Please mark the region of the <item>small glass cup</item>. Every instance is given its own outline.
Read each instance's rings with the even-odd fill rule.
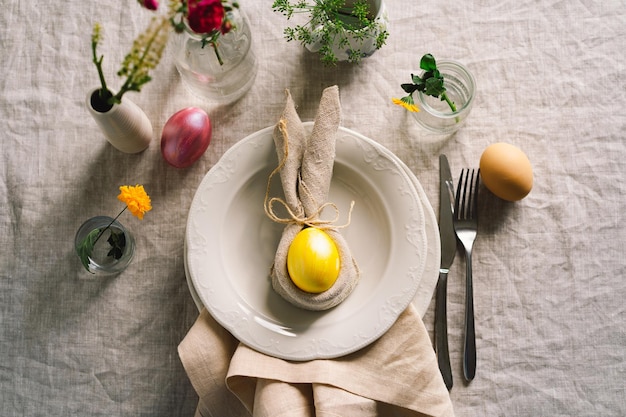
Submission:
[[[75,249],[80,259],[80,248],[81,243],[93,230],[104,231],[97,241],[92,252],[88,257],[88,270],[94,274],[103,275],[112,275],[122,272],[130,263],[134,255],[135,246],[134,239],[129,230],[116,220],[107,216],[96,216],[85,221],[80,227],[75,236]],[[104,230],[108,225],[108,229]]]
[[[446,134],[453,133],[463,125],[472,108],[476,85],[473,75],[460,63],[453,61],[437,61],[437,67],[443,77],[447,95],[451,101],[455,103],[457,110],[453,112],[447,103],[438,98],[426,95],[421,92],[414,94],[415,103],[421,110],[412,114],[420,125],[429,131],[440,134]]]

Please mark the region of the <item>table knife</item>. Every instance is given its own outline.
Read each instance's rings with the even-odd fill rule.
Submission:
[[[456,239],[453,224],[453,211],[454,197],[452,177],[448,161],[446,155],[440,155],[439,161],[440,165],[440,194],[439,227],[441,246],[441,260],[436,293],[435,324],[435,346],[437,354],[439,368],[448,390],[452,389],[453,381],[449,356],[447,328],[447,315],[446,311],[447,293],[447,276],[456,254]]]

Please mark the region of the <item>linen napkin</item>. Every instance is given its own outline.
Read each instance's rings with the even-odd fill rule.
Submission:
[[[301,362],[287,361],[262,354],[239,342],[218,324],[204,308],[178,349],[180,358],[199,399],[195,416],[246,417],[259,417],[400,416],[404,417],[433,416],[453,417],[454,413],[450,398],[438,368],[436,357],[426,330],[414,307],[410,304],[386,334],[368,346],[354,353],[335,359],[324,359]]]
[[[265,208],[269,217],[278,222],[286,224],[277,248],[271,271],[272,287],[281,297],[297,307],[314,311],[327,310],[337,305],[347,298],[356,286],[360,275],[357,264],[353,258],[349,247],[336,226],[329,221],[321,220],[320,215],[325,206],[333,204],[327,201],[334,166],[336,135],[339,127],[341,112],[338,87],[333,85],[323,91],[311,134],[307,137],[290,93],[286,91],[287,102],[282,115],[273,132],[273,137],[279,162],[279,169],[285,200],[276,198],[268,199],[266,194]],[[320,293],[309,293],[302,290],[293,283],[287,270],[287,253],[292,242],[298,233],[307,225],[320,226],[336,244],[339,253],[341,266],[337,280],[331,288]],[[283,218],[276,216],[271,202],[281,201],[291,211],[291,217]]]

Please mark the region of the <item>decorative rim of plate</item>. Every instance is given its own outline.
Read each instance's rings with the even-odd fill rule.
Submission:
[[[202,194],[215,187],[225,187],[237,172],[246,154],[270,146],[275,154],[272,138],[273,125],[254,133],[233,145],[205,176],[199,186],[190,208],[185,243],[186,251],[186,271],[201,301],[215,320],[242,342],[263,353],[285,359],[302,361],[306,360],[339,357],[361,349],[376,340],[390,328],[400,314],[412,301],[417,291],[426,262],[427,241],[424,229],[425,215],[421,200],[414,183],[392,153],[377,142],[344,128],[339,129],[337,146],[338,154],[336,160],[340,162],[344,141],[353,140],[359,147],[360,164],[371,170],[370,175],[384,177],[393,175],[397,188],[391,191],[408,209],[399,213],[401,217],[412,216],[402,227],[407,246],[396,243],[396,249],[413,258],[410,264],[402,267],[403,274],[384,274],[386,280],[401,279],[401,288],[383,289],[382,294],[368,295],[367,303],[361,299],[361,311],[340,311],[350,298],[335,308],[324,312],[311,312],[297,309],[289,314],[306,315],[308,326],[300,327],[300,322],[289,322],[292,316],[269,317],[249,305],[231,282],[224,283],[223,275],[230,278],[222,265],[217,266],[219,278],[207,284],[206,275],[201,272],[203,265],[199,259],[210,254],[215,248],[215,243],[198,229],[206,228],[206,220],[210,215],[206,211],[208,199]],[[324,332],[329,333],[337,326],[336,319],[340,319],[343,331],[334,334],[332,341],[324,337]],[[367,314],[367,320],[359,319],[359,314]],[[312,121],[304,124],[309,130],[312,126]],[[353,329],[353,333],[345,332],[345,328]],[[237,183],[228,188],[237,190]]]

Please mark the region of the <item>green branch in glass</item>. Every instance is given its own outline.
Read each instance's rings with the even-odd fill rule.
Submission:
[[[454,102],[447,96],[444,84],[444,78],[437,68],[435,58],[430,54],[426,54],[421,58],[420,67],[424,72],[422,76],[411,74],[412,83],[406,83],[401,85],[402,88],[408,95],[400,99],[392,99],[394,103],[403,107],[410,111],[415,112],[419,111],[413,99],[413,93],[418,91],[446,102],[452,111],[456,112],[457,108]]]

